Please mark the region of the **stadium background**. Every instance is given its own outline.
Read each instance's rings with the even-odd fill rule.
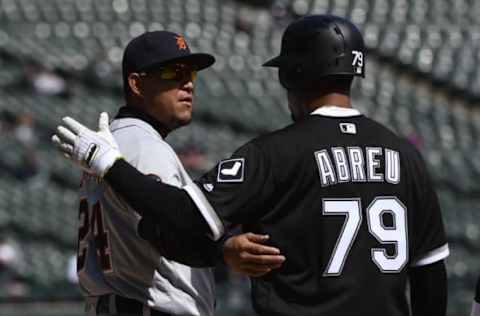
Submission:
[[[120,65],[123,49],[128,40],[146,30],[168,29],[185,35],[192,50],[210,52],[217,57],[216,65],[200,74],[197,84],[194,108],[195,122],[172,134],[169,139],[192,174],[197,176],[250,138],[290,123],[283,91],[278,83],[275,71],[261,68],[261,63],[278,52],[282,31],[291,20],[308,13],[331,13],[350,18],[363,32],[368,48],[366,80],[357,80],[353,94],[354,106],[407,138],[421,150],[434,177],[442,206],[452,254],[447,261],[449,282],[449,316],[468,315],[479,268],[480,224],[475,214],[480,210],[480,147],[478,141],[480,134],[480,68],[476,67],[480,58],[480,0],[258,0],[0,0],[0,315],[80,315],[83,307],[72,271],[76,244],[78,170],[65,161],[54,149],[49,140],[61,116],[70,115],[93,127],[100,111],[107,110],[112,116],[123,102],[122,98]],[[248,282],[221,267],[217,269],[218,285],[218,315],[251,315]]]

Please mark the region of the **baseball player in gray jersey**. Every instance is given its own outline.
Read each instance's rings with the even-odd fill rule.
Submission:
[[[214,314],[214,281],[211,268],[194,268],[167,259],[160,245],[147,241],[145,235],[148,228],[148,219],[141,220],[141,210],[134,210],[103,181],[84,172],[81,183],[80,194],[78,249],[77,269],[80,286],[87,300],[86,312],[88,316],[99,315],[181,315],[210,316]],[[143,173],[165,183],[185,189],[193,200],[198,202],[202,195],[185,170],[174,151],[164,139],[169,132],[191,122],[194,82],[197,71],[209,67],[214,61],[213,56],[206,54],[192,54],[182,36],[164,31],[144,33],[130,42],[124,52],[123,63],[124,88],[127,105],[121,108],[110,126],[113,135],[127,161]],[[221,243],[213,251],[217,251],[234,270],[253,276],[260,276],[281,265],[284,259],[276,248],[269,247],[261,244],[267,237],[259,235],[246,234],[232,237],[224,250]],[[203,209],[204,215],[214,229],[219,226],[217,215],[211,210]],[[213,231],[216,238],[225,232]],[[200,266],[209,265],[203,261]]]

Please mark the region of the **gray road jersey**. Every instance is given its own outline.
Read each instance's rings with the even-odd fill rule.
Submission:
[[[79,268],[78,274],[81,288],[85,296],[95,296],[112,293],[142,301],[155,309],[178,315],[213,315],[215,294],[212,269],[202,269],[192,268],[163,258],[159,252],[147,242],[138,236],[137,227],[140,217],[121,197],[117,196],[107,184],[92,177],[83,177],[80,193]],[[187,192],[192,195],[199,191],[192,182],[172,148],[165,142],[157,131],[144,121],[133,118],[115,119],[111,124],[111,129],[125,159],[143,173],[159,177],[163,182],[179,187],[188,187]],[[191,198],[198,199],[197,195]]]

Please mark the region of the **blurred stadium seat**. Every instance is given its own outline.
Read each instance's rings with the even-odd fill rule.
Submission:
[[[94,127],[100,110],[107,110],[112,116],[122,103],[120,64],[124,45],[133,37],[147,30],[166,29],[185,34],[192,50],[209,51],[218,58],[213,68],[201,73],[196,91],[195,124],[168,137],[177,150],[193,143],[204,151],[207,163],[200,172],[254,136],[287,124],[289,120],[285,97],[274,71],[260,68],[261,63],[278,52],[283,29],[292,19],[307,13],[332,13],[349,17],[361,27],[369,49],[366,80],[356,82],[353,94],[355,106],[369,116],[382,122],[414,143],[423,154],[437,185],[449,236],[452,254],[448,261],[450,296],[449,315],[467,315],[479,266],[480,226],[476,214],[480,207],[480,153],[478,140],[480,136],[480,68],[475,66],[480,62],[480,2],[473,0],[297,0],[270,1],[272,6],[249,6],[247,1],[217,0],[45,0],[41,1],[1,0],[0,9],[0,113],[5,113],[0,122],[0,232],[13,237],[21,246],[24,263],[11,271],[12,276],[28,285],[30,290],[23,297],[35,299],[78,297],[78,290],[66,280],[66,264],[76,245],[76,190],[80,174],[60,157],[51,146],[49,138],[60,117],[70,115]],[[57,96],[43,93],[32,86],[32,79],[40,70],[51,72],[65,80],[69,92]],[[248,297],[221,283],[219,296],[223,302],[233,300],[236,304],[220,304],[220,315],[248,315],[250,310],[243,310]],[[18,119],[23,115],[33,116],[34,145],[25,144],[19,136]],[[0,291],[0,300],[8,300],[11,294]]]

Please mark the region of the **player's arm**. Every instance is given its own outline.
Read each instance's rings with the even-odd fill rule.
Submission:
[[[273,176],[271,163],[259,146],[251,142],[242,147],[233,154],[231,158],[221,162],[195,183],[189,183],[181,188],[175,187],[148,177],[143,174],[122,159],[117,159],[104,175],[104,178],[114,190],[126,200],[132,207],[151,220],[158,228],[169,232],[178,238],[193,237],[209,234],[213,240],[217,240],[222,236],[225,229],[234,226],[254,223],[268,211],[274,201],[275,180]]]
[[[166,218],[162,219],[156,218],[150,214],[144,214],[141,219],[138,226],[138,233],[143,239],[147,240],[158,249],[163,256],[169,259],[194,267],[210,267],[214,266],[222,259],[223,253],[223,247],[225,240],[223,236],[219,240],[215,241],[208,237],[206,233],[196,232],[187,233],[187,232],[182,233],[182,229],[167,228],[168,224],[162,225],[169,222]]]
[[[223,257],[223,242],[221,234],[217,234],[215,240],[209,237],[211,233],[210,227],[191,198],[187,191],[157,180],[153,177],[147,176],[140,172],[121,158],[112,167],[104,177],[108,184],[134,209],[142,216],[138,226],[140,236],[154,244],[165,257],[190,266],[198,267],[213,266]]]
[[[179,188],[157,181],[143,174],[124,160],[118,146],[109,129],[108,114],[104,112],[99,117],[99,129],[96,133],[70,117],[62,118],[63,124],[57,127],[57,134],[52,136],[52,140],[65,157],[73,161],[89,173],[103,178],[135,209],[143,215],[149,216],[159,225],[177,233],[177,236],[190,235],[198,236],[210,232],[214,240],[218,240],[223,234],[225,220],[232,224],[243,224],[261,217],[266,210],[266,198],[272,195],[274,181],[265,158],[254,145],[246,146],[244,152],[238,151],[240,158],[231,166],[219,164],[217,179],[215,169],[208,173],[204,181],[215,180],[216,187],[208,200],[205,196],[206,192],[194,184]],[[209,199],[216,200],[216,209],[212,209]],[[247,161],[247,167],[237,161]],[[205,187],[213,183],[204,183],[204,188],[208,191]],[[220,175],[226,178],[221,180]]]
[[[167,184],[145,175],[140,172],[124,160],[119,158],[104,176],[104,178],[115,191],[121,196],[147,221],[158,231],[165,231],[176,238],[182,238],[182,236],[188,236],[188,238],[194,238],[200,236],[207,235],[211,232],[209,225],[196,205],[188,193],[183,189]],[[218,228],[214,239],[218,240],[223,234]]]
[[[166,219],[162,216],[158,217],[159,212],[175,213],[179,210],[168,210],[164,203],[160,209],[156,205],[152,204],[155,209],[145,213],[149,206],[142,206],[143,217],[139,225],[139,231],[142,237],[151,241],[167,258],[194,266],[211,266],[221,259],[236,272],[250,276],[257,277],[269,272],[273,269],[279,268],[285,259],[278,249],[263,244],[269,240],[265,236],[251,233],[224,236],[218,241],[212,241],[204,231],[195,228],[196,224],[180,237],[177,236],[179,231],[187,228],[174,229],[162,227]],[[194,202],[197,210],[196,214],[201,213],[206,224],[209,228],[210,235],[219,235],[223,228],[220,220],[203,193],[196,184],[192,183],[183,189],[189,194],[189,198]],[[155,157],[155,164],[145,163],[151,166],[147,173],[153,173],[157,174],[168,183],[175,180],[168,181],[168,170],[174,170],[174,166],[167,169],[168,159],[160,159],[166,165],[162,167],[158,165],[160,155],[154,155],[144,154],[143,157]],[[107,173],[105,179],[114,186],[115,180]],[[243,166],[236,165],[237,173],[243,172]],[[144,190],[136,184],[136,191],[140,192]],[[148,201],[148,193],[140,201]],[[199,231],[199,235],[192,234],[190,230]],[[184,208],[193,208],[193,204]],[[125,180],[131,177],[120,177]],[[218,173],[215,168],[212,173]],[[172,206],[178,208],[178,203]],[[128,202],[129,197],[124,196]],[[205,181],[209,181],[207,175]],[[233,175],[228,178],[232,180]],[[132,191],[127,189],[126,193]]]
[[[268,241],[268,236],[249,233],[235,235],[225,234],[219,240],[214,241],[205,234],[200,234],[196,236],[192,234],[188,234],[178,237],[176,231],[164,229],[157,221],[148,215],[144,215],[140,221],[138,228],[139,233],[142,238],[151,242],[166,258],[188,265],[196,267],[208,267],[216,265],[218,262],[223,260],[230,268],[238,273],[254,277],[259,277],[281,266],[285,259],[280,253],[279,249],[264,244]]]
[[[123,160],[118,160],[103,177],[112,187],[121,196],[134,208],[140,211],[143,217],[142,224],[146,236],[162,246],[172,259],[185,263],[186,258],[182,254],[201,251],[217,260],[222,257],[222,252],[214,252],[213,241],[206,236],[210,235],[215,240],[220,239],[224,231],[223,220],[230,224],[243,224],[261,217],[267,205],[262,196],[268,196],[273,186],[269,181],[270,177],[265,171],[265,162],[255,145],[247,145],[235,153],[233,159],[226,160],[231,163],[221,163],[199,180],[199,185],[192,183],[181,189],[145,176]],[[238,236],[221,245],[225,245],[223,257],[235,270],[251,275],[275,268],[285,259],[263,248],[263,252],[256,248],[258,241],[244,236]],[[203,191],[199,187],[205,188],[210,183],[214,189],[209,192]],[[224,177],[218,175],[224,170],[231,171]],[[209,201],[215,202],[215,210]],[[258,265],[265,265],[256,271]],[[189,260],[188,264],[197,264]],[[231,175],[235,170],[237,175]],[[208,200],[204,194],[209,194]]]
[[[410,237],[411,243],[409,275],[411,283],[411,294],[413,315],[446,315],[447,295],[447,281],[444,260],[449,254],[449,249],[445,233],[440,207],[433,183],[421,156],[417,151],[413,150],[407,162],[409,169],[412,174],[410,186],[413,190],[414,208],[411,214],[412,229]]]
[[[409,272],[410,284],[410,291],[412,312],[412,316],[434,315],[439,316],[446,315],[447,301],[447,282],[445,265],[443,260],[441,260],[432,264],[410,268]]]
[[[123,197],[129,204],[143,216],[145,224],[149,224],[144,228],[145,236],[152,238],[160,236],[164,242],[163,247],[176,260],[189,264],[186,260],[193,254],[212,256],[212,260],[218,259],[218,252],[211,251],[213,241],[205,237],[210,234],[213,240],[218,240],[222,237],[224,229],[222,220],[227,220],[232,223],[242,224],[247,220],[254,220],[262,215],[259,210],[264,202],[259,192],[265,192],[267,188],[273,188],[265,182],[264,174],[258,171],[263,169],[256,167],[254,163],[255,159],[251,160],[252,165],[249,169],[248,181],[237,182],[231,187],[222,182],[219,186],[222,190],[213,190],[220,195],[219,209],[213,209],[201,190],[193,183],[182,189],[160,182],[141,173],[123,159],[116,143],[109,130],[107,113],[101,113],[99,121],[99,132],[94,132],[71,118],[63,118],[64,126],[57,127],[57,134],[52,137],[53,141],[65,155],[90,173],[103,177],[117,193]],[[227,171],[238,173],[235,166]],[[221,221],[216,212],[221,212],[223,216]],[[234,198],[238,193],[242,193],[239,198]],[[209,174],[213,177],[215,169]]]
[[[226,240],[223,247],[223,260],[232,270],[238,273],[247,275],[251,277],[260,277],[281,266],[285,260],[284,256],[280,255],[280,250],[277,248],[265,245],[263,244],[269,239],[269,235],[261,235],[250,233],[244,233],[246,234],[235,235],[228,238]]]

